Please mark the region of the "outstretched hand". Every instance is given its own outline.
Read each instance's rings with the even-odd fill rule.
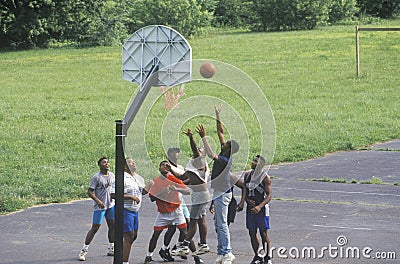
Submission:
[[[222,104],[221,104],[217,106],[214,106],[215,112],[218,117],[222,109]]]
[[[200,137],[203,138],[206,136],[206,130],[204,126],[205,125],[199,124],[196,128],[196,132],[199,133]]]
[[[184,130],[183,133],[190,138],[193,137],[193,133],[192,133],[191,129],[187,129],[186,133]]]

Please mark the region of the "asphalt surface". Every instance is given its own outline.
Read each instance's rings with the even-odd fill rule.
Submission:
[[[399,263],[400,255],[400,186],[393,185],[400,182],[400,140],[377,144],[366,150],[333,153],[321,158],[295,163],[272,166],[268,172],[272,177],[274,200],[270,202],[271,226],[269,233],[273,250],[273,263]],[[85,236],[91,225],[92,207],[92,200],[82,200],[64,204],[56,204],[35,207],[0,217],[0,264],[33,264],[56,263],[65,264],[78,263],[78,255]],[[140,213],[139,236],[131,249],[130,264],[143,263],[152,231],[156,208],[145,196]],[[233,252],[237,258],[235,263],[250,263],[253,256],[247,231],[245,227],[245,212],[237,213],[236,221],[230,227]],[[103,224],[92,243],[85,263],[113,263],[113,257],[107,257],[106,223]],[[212,215],[207,214],[208,242],[212,251],[202,257],[205,263],[213,263],[216,257],[216,236],[212,222]],[[158,254],[163,239],[160,239],[153,258],[155,263],[163,263]],[[375,177],[380,179],[386,184],[360,184],[369,181]],[[347,183],[324,182],[320,179],[346,179]],[[194,263],[190,256],[188,261],[177,259],[175,263]],[[239,196],[239,191],[235,190],[235,196]],[[172,241],[177,241],[177,233]]]

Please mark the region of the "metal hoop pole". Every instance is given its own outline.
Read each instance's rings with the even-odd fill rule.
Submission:
[[[133,121],[142,104],[150,89],[155,83],[158,77],[158,62],[155,61],[146,79],[140,88],[140,89],[134,100],[125,114],[123,121],[124,120],[126,123],[126,127],[125,125],[123,131],[126,135],[128,129]]]
[[[115,162],[115,193],[116,197],[115,202],[115,216],[114,239],[114,264],[123,264],[123,221],[124,199],[124,168],[125,164],[124,145],[124,139],[126,135],[123,134],[125,123],[121,120],[116,120],[116,139]]]

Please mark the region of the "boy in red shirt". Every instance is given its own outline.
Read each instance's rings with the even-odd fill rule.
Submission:
[[[174,224],[184,236],[186,236],[187,226],[185,218],[181,206],[180,208],[181,201],[179,197],[179,192],[185,195],[190,194],[190,189],[179,179],[172,175],[171,170],[171,166],[168,161],[161,161],[159,169],[161,175],[155,178],[149,190],[149,195],[151,200],[156,202],[157,206],[157,217],[154,224],[154,231],[150,241],[148,251],[145,260],[145,264],[152,263],[152,258],[153,252],[156,247],[158,239],[163,230],[169,226]],[[159,252],[162,258],[167,261],[172,258],[170,255],[169,248],[164,248],[165,246]]]

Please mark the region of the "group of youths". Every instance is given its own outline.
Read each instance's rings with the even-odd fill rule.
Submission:
[[[191,251],[195,264],[205,263],[199,256],[208,252],[206,216],[207,206],[211,198],[210,212],[214,214],[214,225],[217,235],[217,258],[215,264],[232,264],[236,258],[233,254],[230,239],[228,215],[228,208],[234,199],[232,186],[237,184],[242,190],[241,200],[237,205],[236,211],[242,211],[246,202],[246,228],[248,229],[254,256],[250,264],[270,263],[270,242],[267,232],[269,228],[269,209],[268,204],[272,197],[271,182],[270,178],[263,169],[266,160],[261,156],[256,154],[251,164],[251,170],[244,173],[243,183],[231,174],[232,162],[232,155],[239,150],[239,144],[234,140],[225,140],[223,127],[220,116],[221,106],[215,106],[218,137],[221,145],[221,150],[219,154],[214,153],[207,140],[205,128],[201,123],[195,128],[202,140],[204,147],[197,147],[192,131],[189,129],[183,133],[188,137],[193,155],[184,168],[177,164],[180,148],[170,148],[167,153],[169,158],[159,164],[160,175],[146,184],[141,176],[136,173],[136,164],[132,158],[126,158],[124,176],[123,263],[128,264],[129,257],[132,245],[137,238],[139,219],[138,212],[141,205],[142,195],[148,194],[152,202],[157,204],[157,214],[144,263],[149,264],[153,262],[153,254],[162,231],[167,228],[162,247],[159,252],[162,259],[167,262],[174,261],[173,255],[186,260]],[[98,162],[100,171],[93,176],[89,184],[88,195],[94,202],[94,209],[92,225],[86,236],[84,244],[79,254],[79,260],[84,261],[88,252],[89,246],[105,217],[108,225],[108,237],[109,243],[107,255],[114,255],[114,219],[115,175],[109,171],[110,165],[106,157],[101,157]],[[172,250],[168,247],[177,228],[179,232],[178,242]],[[191,204],[189,213],[182,195],[191,195]],[[193,240],[198,228],[200,240],[197,248]],[[206,161],[206,155],[214,161],[211,172]],[[212,200],[207,186],[211,174]],[[261,244],[257,235],[258,229],[261,237]]]

